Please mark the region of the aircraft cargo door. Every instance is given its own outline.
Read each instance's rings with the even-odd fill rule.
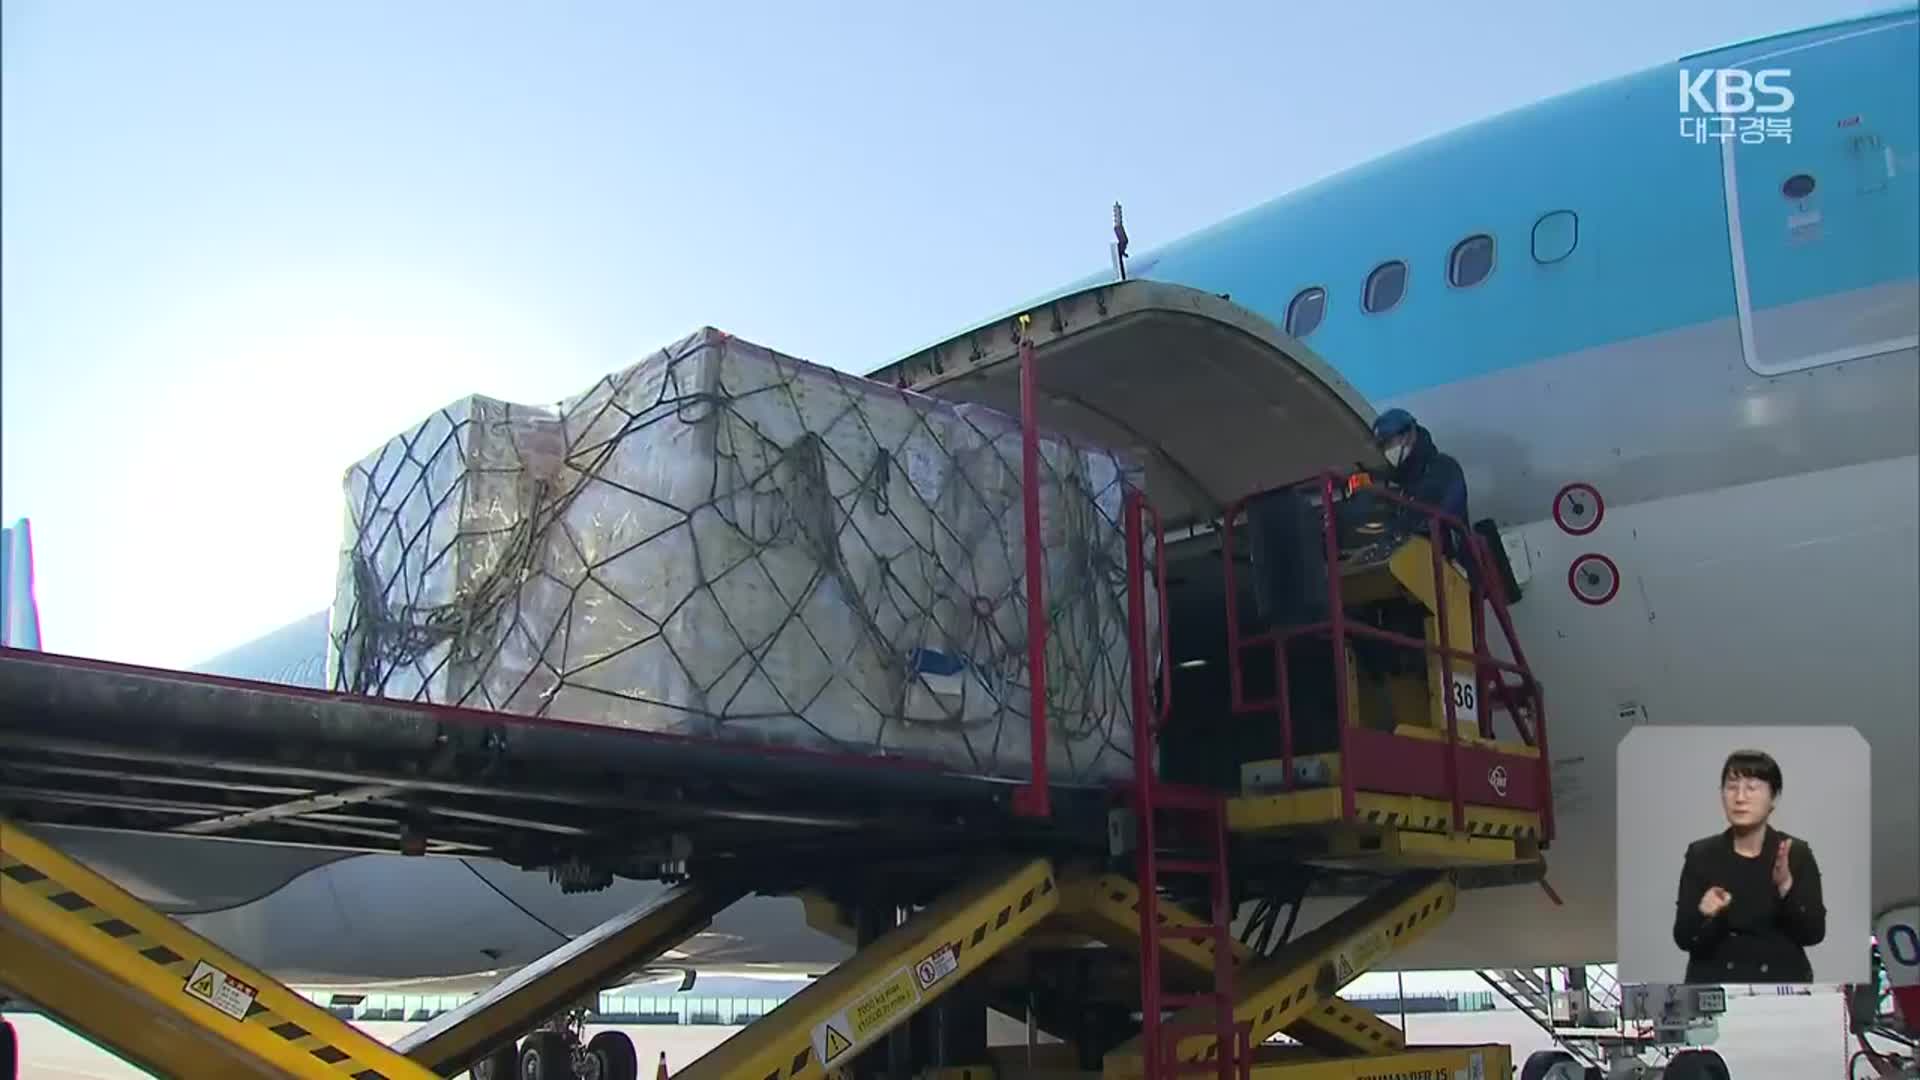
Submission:
[[[1025,316],[989,324],[879,370],[872,377],[954,402],[983,405],[1012,418],[1020,415],[1019,338],[1029,337],[1035,350],[1037,415],[1040,427],[1128,454],[1145,466],[1147,495],[1171,527],[1209,521],[1238,499],[1324,471],[1382,464],[1369,430],[1373,410],[1328,362],[1257,315],[1222,297],[1167,283],[1136,279],[1083,289],[1037,305]]]
[[[1775,375],[1915,348],[1920,342],[1920,257],[1914,240],[1920,224],[1920,94],[1913,59],[1920,50],[1920,20],[1908,19],[1865,27],[1837,28],[1821,40],[1743,58],[1736,66],[1751,73],[1769,72],[1764,86],[1789,90],[1793,101],[1782,111],[1778,91],[1756,89],[1748,112],[1715,116],[1711,135],[1720,141],[1740,325],[1746,362],[1759,375]]]

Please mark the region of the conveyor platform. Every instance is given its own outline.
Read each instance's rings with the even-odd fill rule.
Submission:
[[[1046,770],[1046,687],[1033,685],[1028,716],[1037,767],[1026,781],[991,780],[911,761],[682,738],[598,725],[348,696],[0,650],[0,985],[163,1074],[421,1079],[480,1064],[496,1075],[537,1059],[540,1075],[585,1068],[573,1004],[674,945],[745,893],[808,895],[809,919],[859,945],[853,957],[676,1075],[699,1080],[1022,1075],[985,1046],[986,1003],[1020,1013],[1067,1044],[1032,1056],[1051,1076],[1340,1078],[1509,1076],[1505,1047],[1413,1047],[1384,1019],[1339,997],[1341,987],[1441,925],[1467,889],[1533,874],[1554,834],[1543,709],[1479,541],[1452,547],[1442,520],[1366,549],[1347,543],[1343,480],[1327,475],[1285,497],[1281,527],[1252,542],[1253,589],[1235,583],[1237,504],[1215,523],[1221,557],[1205,590],[1167,571],[1174,551],[1140,491],[1125,497],[1132,782],[1112,789],[1057,783]],[[44,824],[369,852],[491,857],[589,889],[619,876],[677,883],[657,904],[620,915],[391,1047],[380,1046],[28,834]],[[959,374],[933,376],[985,400],[1006,399],[1005,371],[1020,372],[1025,486],[1036,492],[1038,363],[1064,362],[1112,387],[1094,329],[1142,319],[1167,331],[1205,324],[1204,340],[1255,365],[1288,346],[1270,326],[1206,322],[1216,301],[1123,286],[1053,303],[1049,320],[1018,319],[1007,358],[978,343]],[[1148,645],[1195,613],[1229,623],[1214,696],[1181,710],[1170,650]],[[1297,905],[1309,882],[1358,900],[1344,914],[1269,948],[1235,938],[1236,914],[1247,900]],[[1192,529],[1217,503],[1202,487],[1167,482],[1157,478]],[[1047,620],[1029,620],[1028,669],[1045,670]],[[1247,658],[1263,658],[1273,693],[1248,690]],[[1037,560],[1038,502],[1025,500],[1029,561]],[[1486,613],[1506,632],[1510,654],[1493,654]],[[1335,408],[1328,422],[1364,437],[1365,423]],[[633,1080],[631,1047],[623,1060],[603,1080]]]
[[[873,887],[869,875],[922,895],[945,890],[986,862],[1022,852],[1096,858],[1103,849],[1108,790],[1054,783],[1046,820],[1022,819],[1012,807],[1019,785],[900,761],[721,744],[611,728],[354,697],[0,649],[0,819],[7,831],[7,957],[0,965],[0,993],[29,1001],[165,1075],[210,1075],[181,1065],[228,1037],[237,1075],[302,1075],[287,1047],[257,1046],[259,1017],[271,1014],[288,1047],[349,1059],[388,1077],[450,1075],[476,1063],[509,1061],[514,1041],[678,944],[746,891],[780,893],[820,884],[820,867],[838,866],[833,883],[856,892]],[[648,909],[628,912],[518,971],[471,1003],[385,1049],[30,835],[37,824],[254,841],[323,851],[493,857],[533,869],[583,865],[606,876],[677,877],[685,882]],[[167,982],[172,966],[203,955],[254,1002],[254,1022],[226,1031],[218,1012],[183,1037]],[[94,995],[67,967],[102,982],[123,969],[147,973],[148,1000],[136,1004]],[[49,881],[80,881],[54,896],[110,896],[75,913],[28,895]],[[99,959],[112,944],[88,919],[109,910],[136,950]],[[169,1016],[123,1045],[121,1015]],[[116,1003],[103,1014],[90,1001]]]
[[[1019,785],[900,759],[759,746],[310,690],[0,649],[0,814],[19,822],[250,840],[331,850],[488,857],[532,870],[576,863],[605,874],[650,878],[682,861],[693,870],[710,853],[799,869],[826,853],[839,862],[917,855],[933,844],[963,860],[1006,841],[1052,850],[1076,835],[1089,850],[1100,848],[1109,791],[1052,784],[1053,815],[1041,821],[1018,818],[1011,805]]]

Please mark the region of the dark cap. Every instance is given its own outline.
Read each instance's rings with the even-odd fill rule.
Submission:
[[[1374,421],[1372,430],[1376,441],[1383,442],[1401,436],[1416,426],[1415,418],[1407,410],[1400,408],[1391,408],[1380,414]]]

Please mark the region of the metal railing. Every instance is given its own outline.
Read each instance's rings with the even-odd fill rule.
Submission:
[[[1331,642],[1338,745],[1343,762],[1351,762],[1352,732],[1347,643],[1360,637],[1439,658],[1445,682],[1451,680],[1451,662],[1471,662],[1482,735],[1491,739],[1493,705],[1506,710],[1523,742],[1537,748],[1537,780],[1544,841],[1554,835],[1544,694],[1530,671],[1503,596],[1484,588],[1498,573],[1487,547],[1464,521],[1378,486],[1362,489],[1426,521],[1425,533],[1430,542],[1437,642],[1416,639],[1355,620],[1345,608],[1337,507],[1347,495],[1344,479],[1329,471],[1307,481],[1242,498],[1227,510],[1220,531],[1226,586],[1231,705],[1236,714],[1276,710],[1280,718],[1284,787],[1294,787],[1295,727],[1289,688],[1288,645],[1322,635]],[[1327,575],[1328,618],[1304,625],[1274,627],[1258,634],[1243,635],[1234,552],[1235,523],[1257,499],[1317,488]],[[1450,534],[1460,537],[1458,554],[1467,560],[1472,647],[1460,648],[1451,640],[1445,572]],[[1465,828],[1459,770],[1459,707],[1452,693],[1442,692],[1447,738],[1446,783],[1455,828]],[[1261,645],[1273,649],[1276,691],[1272,700],[1247,701],[1242,653]],[[1503,660],[1489,652],[1485,612],[1490,606],[1514,659]],[[1339,769],[1342,816],[1350,819],[1355,813],[1354,768]]]

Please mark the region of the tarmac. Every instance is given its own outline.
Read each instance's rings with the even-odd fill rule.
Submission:
[[[1809,996],[1730,997],[1715,1047],[1726,1060],[1735,1080],[1843,1080],[1852,1042],[1846,1035],[1842,998],[1836,993],[1819,993]],[[22,1042],[21,1080],[133,1080],[151,1075],[128,1065],[40,1016],[10,1015]],[[1514,1048],[1516,1065],[1529,1053],[1551,1047],[1548,1036],[1515,1011],[1501,1009],[1487,1012],[1412,1015],[1406,1023],[1411,1042],[1423,1044],[1507,1043]],[[665,1052],[670,1070],[684,1066],[740,1029],[730,1026],[623,1026],[637,1047],[644,1077],[651,1078],[660,1054]],[[389,1042],[413,1028],[411,1024],[370,1022],[360,1026],[375,1037]],[[992,1033],[995,1044],[1017,1044],[1025,1038],[1023,1026],[1004,1024]]]

